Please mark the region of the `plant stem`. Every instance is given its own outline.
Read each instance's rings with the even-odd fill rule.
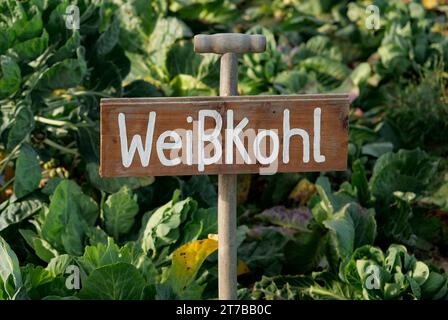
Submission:
[[[73,93],[74,96],[87,95],[94,95],[107,98],[113,98],[113,96],[111,95],[100,92],[90,91],[78,91]]]
[[[70,149],[63,146],[47,138],[42,142],[64,153],[72,154],[74,155],[78,155],[78,151],[77,153],[76,149]]]
[[[22,144],[23,141],[22,140],[8,155],[7,157],[0,161],[1,166],[0,169],[0,173],[2,173],[6,167],[9,162],[10,161],[11,161],[17,152],[20,148]]]
[[[54,126],[63,127],[68,127],[72,129],[77,129],[77,127],[71,123],[67,121],[51,119],[39,116],[34,116],[35,120],[42,123]]]
[[[14,182],[15,178],[16,177],[12,177],[11,179],[6,182],[2,187],[1,185],[0,192],[4,192],[5,189],[6,191],[6,188]]]

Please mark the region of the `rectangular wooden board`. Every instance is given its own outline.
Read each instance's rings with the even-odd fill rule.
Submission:
[[[204,97],[154,98],[114,98],[101,100],[101,146],[100,173],[102,177],[216,174],[251,173],[271,174],[277,172],[333,171],[347,170],[348,118],[349,103],[347,95],[342,94],[316,95],[266,96]],[[204,140],[212,131],[220,137],[209,137],[213,143]],[[238,125],[243,128],[240,134],[227,130],[236,129]],[[227,120],[231,114],[233,118],[233,127]],[[131,153],[134,140],[135,153]],[[247,152],[246,159],[241,155]],[[237,142],[242,141],[238,149]],[[227,146],[227,140],[232,141]]]

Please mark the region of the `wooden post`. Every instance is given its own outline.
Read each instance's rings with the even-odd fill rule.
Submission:
[[[218,180],[218,266],[219,300],[233,300],[237,299],[237,251],[236,240],[237,218],[237,203],[236,199],[237,187],[237,176],[232,174],[219,175]],[[221,56],[220,79],[220,96],[230,96],[237,95],[238,67],[238,58],[236,53],[226,53]]]
[[[219,299],[224,300],[237,299],[237,258],[236,235],[237,224],[236,221],[236,202],[237,182],[236,175],[231,174],[229,175],[219,175],[218,186],[218,255]],[[221,58],[220,77],[220,96],[230,96],[237,95],[238,69],[237,53],[264,52],[266,48],[266,38],[262,35],[249,35],[234,33],[228,33],[226,34],[204,35],[197,35],[194,39],[194,50],[198,53],[213,53],[222,54]]]

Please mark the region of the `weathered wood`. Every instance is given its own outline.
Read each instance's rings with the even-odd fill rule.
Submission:
[[[201,102],[214,101],[221,101],[223,97],[217,96],[193,96],[189,97],[162,97],[128,98],[104,98],[100,100],[105,107],[112,105],[120,105],[124,106],[129,104],[133,105],[144,104],[155,102],[174,102],[185,103],[197,101]],[[348,101],[348,94],[304,94],[300,95],[268,95],[246,96],[227,96],[225,101],[266,101],[273,100],[277,101],[282,100],[317,100],[330,100],[334,101],[337,100],[343,102]]]
[[[300,96],[292,96],[287,99],[270,97],[265,100],[261,96],[253,100],[243,98],[239,101],[229,97],[221,97],[211,100],[207,97],[205,101],[198,99],[179,102],[157,100],[134,103],[126,99],[126,103],[120,104],[117,100],[101,99],[101,175],[109,177],[116,176],[143,176],[250,173],[258,173],[267,166],[257,163],[249,164],[243,163],[225,164],[222,156],[220,163],[205,166],[205,170],[199,173],[197,165],[188,165],[184,163],[170,167],[164,166],[159,162],[154,144],[160,134],[167,130],[172,130],[180,128],[190,129],[194,126],[186,122],[186,117],[191,116],[197,121],[199,110],[209,109],[218,111],[223,121],[222,140],[223,155],[226,155],[224,130],[227,126],[226,114],[227,110],[233,110],[235,127],[244,117],[248,117],[249,122],[245,129],[274,129],[278,130],[280,145],[278,172],[331,171],[346,169],[347,161],[348,126],[348,98],[331,99],[315,97],[303,100]],[[307,131],[312,143],[313,135],[313,110],[317,107],[321,108],[321,152],[326,158],[325,162],[315,162],[311,156],[309,163],[304,163],[301,158],[303,151],[303,147],[299,137],[292,137],[290,143],[290,162],[286,164],[281,161],[283,130],[283,113],[285,109],[290,109],[290,128],[301,128]],[[140,134],[144,143],[148,122],[149,111],[155,111],[157,115],[154,131],[153,145],[149,167],[143,167],[137,154],[129,168],[125,168],[122,164],[118,123],[118,113],[125,113],[128,144],[134,134]],[[212,128],[215,124],[211,119],[205,122],[205,128]],[[240,154],[234,149],[234,160]],[[193,148],[193,160],[197,159],[195,155],[196,148]]]
[[[196,35],[194,38],[194,50],[198,53],[215,53],[219,54],[232,53],[260,53],[266,51],[266,38],[261,35],[250,35],[235,33],[227,33],[225,34],[203,35]]]
[[[220,300],[237,300],[237,247],[236,242],[237,220],[237,175],[233,174],[218,175],[218,265],[218,288]]]
[[[237,219],[237,203],[236,199],[237,189],[237,176],[233,174],[218,175],[218,288],[220,300],[237,300],[237,252],[236,241]],[[220,96],[234,96],[238,94],[238,59],[236,53],[226,53],[221,56],[220,81]]]

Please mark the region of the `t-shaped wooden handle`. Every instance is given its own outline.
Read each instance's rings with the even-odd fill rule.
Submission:
[[[237,33],[224,33],[226,34],[202,35],[196,35],[194,38],[194,50],[198,53],[214,53],[218,54],[233,53],[260,53],[266,51],[266,38],[262,35],[249,35]]]
[[[218,244],[218,283],[219,299],[224,300],[233,300],[237,299],[237,244],[236,240],[237,220],[237,175],[227,174],[229,175],[219,175],[218,182],[218,235],[219,239]],[[225,34],[203,35],[196,35],[194,38],[194,50],[198,53],[211,53],[222,54],[221,58],[220,81],[220,96],[226,96],[237,95],[238,81],[238,53],[258,53],[266,51],[266,38],[262,35],[250,35],[235,33],[227,33]]]

